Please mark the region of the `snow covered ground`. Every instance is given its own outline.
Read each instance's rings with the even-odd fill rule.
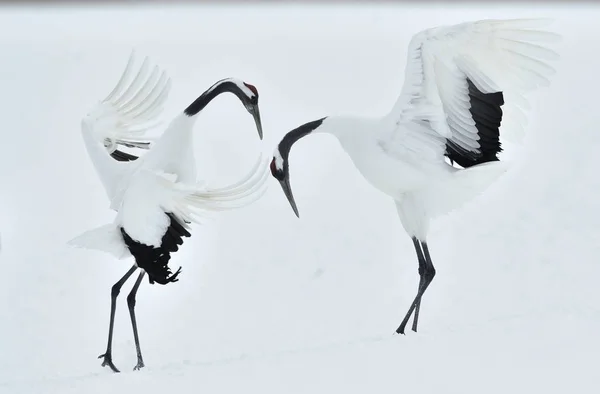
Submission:
[[[473,3],[451,7],[366,6],[190,8],[96,10],[90,9],[0,10],[2,150],[0,157],[0,231],[2,235],[0,301],[0,394],[182,393],[517,393],[599,393],[597,373],[600,360],[600,253],[598,152],[600,148],[598,24],[600,9],[573,5],[547,10],[540,6],[484,7]],[[296,219],[275,179],[262,200],[243,210],[224,214],[196,229],[170,265],[184,267],[178,283],[166,286],[143,284],[138,295],[138,319],[146,369],[134,373],[135,351],[125,298],[133,281],[123,289],[117,313],[113,361],[124,373],[112,374],[96,357],[105,351],[111,286],[130,266],[105,254],[69,248],[65,242],[84,231],[113,220],[104,193],[85,151],[78,125],[83,114],[112,89],[133,46],[169,71],[174,83],[165,118],[171,118],[218,78],[235,76],[258,86],[265,138],[260,144],[251,118],[233,96],[222,96],[206,109],[197,125],[196,151],[203,175],[221,186],[246,171],[261,149],[269,153],[284,133],[308,120],[334,113],[382,114],[392,106],[402,84],[406,47],[412,35],[423,28],[475,19],[536,16],[557,17],[554,30],[563,34],[560,63],[552,87],[536,97],[530,117],[528,144],[514,170],[472,204],[435,222],[428,242],[438,274],[423,301],[419,333],[393,335],[416,291],[418,278],[413,246],[397,219],[393,202],[363,181],[332,136],[318,135],[299,141],[290,158],[294,190],[302,216]]]

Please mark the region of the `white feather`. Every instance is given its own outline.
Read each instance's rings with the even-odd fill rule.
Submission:
[[[268,177],[268,163],[261,156],[251,171],[238,182],[221,188],[215,189],[208,188],[202,183],[189,184],[176,181],[168,174],[142,169],[135,174],[124,193],[122,202],[118,209],[119,213],[116,220],[117,225],[125,228],[129,236],[139,242],[156,247],[160,246],[162,237],[171,222],[165,212],[173,213],[181,222],[186,221],[199,223],[212,212],[236,209],[247,205],[255,201],[263,195],[266,190],[266,181]]]
[[[135,162],[118,162],[108,155],[115,151],[118,145],[149,149],[152,139],[145,135],[145,132],[160,124],[158,117],[162,111],[162,106],[168,95],[170,87],[170,82],[165,72],[157,80],[158,67],[154,67],[152,72],[148,77],[149,61],[146,57],[136,76],[130,81],[132,75],[136,52],[132,51],[126,66],[119,80],[107,97],[96,105],[82,120],[82,134],[87,151],[94,164],[109,199],[113,200],[119,190],[119,186],[123,181],[123,177],[140,164]]]
[[[503,121],[501,136],[507,123],[515,136],[521,136],[525,122],[523,110],[527,108],[526,94],[549,83],[554,70],[548,63],[558,57],[547,45],[557,39],[555,34],[534,30],[546,21],[516,20],[502,21],[488,20],[425,30],[414,36],[409,45],[404,85],[395,105],[389,114],[381,118],[330,116],[319,122],[310,122],[291,131],[284,137],[293,143],[312,131],[329,133],[335,135],[357,169],[370,184],[394,200],[399,218],[406,232],[414,241],[419,261],[420,282],[417,297],[396,332],[403,333],[414,311],[413,330],[417,330],[417,315],[423,294],[436,273],[426,245],[431,219],[458,208],[484,191],[508,170],[511,163],[496,161],[499,145],[495,139],[499,120]],[[286,149],[273,157],[274,169],[285,169],[290,144],[280,144],[277,150]],[[289,179],[284,178],[283,188],[294,210],[298,214],[289,186]],[[447,155],[467,168],[458,170],[445,162]],[[514,101],[501,107],[500,94],[484,97],[473,89],[472,84],[483,94],[502,92],[503,102]],[[477,101],[477,108],[470,107]]]
[[[150,61],[147,56],[133,80],[129,81],[133,68],[136,53],[132,51],[125,69],[119,81],[109,95],[91,110],[85,118],[90,130],[98,141],[110,140],[116,144],[129,145],[134,145],[147,148],[147,144],[141,143],[140,138],[144,138],[144,133],[149,129],[157,126],[157,121],[163,110],[163,105],[167,98],[170,90],[170,80],[164,71],[161,73],[159,67],[155,65],[149,75]]]
[[[479,90],[485,93],[503,92],[506,104],[503,122],[510,130],[506,137],[521,138],[525,119],[521,109],[527,109],[526,94],[533,90],[549,84],[549,78],[556,72],[548,63],[557,59],[559,55],[548,46],[559,38],[557,34],[532,29],[545,25],[548,20],[486,20],[424,30],[413,37],[409,45],[408,58],[403,89],[390,115],[400,125],[395,132],[401,134],[397,141],[402,141],[407,132],[403,126],[408,123],[421,120],[427,120],[435,132],[467,151],[478,152],[479,147],[474,123],[470,121],[468,92],[465,78],[470,79]]]
[[[80,248],[103,251],[110,254],[118,259],[122,259],[132,256],[124,243],[120,231],[115,223],[111,223],[85,232],[72,240],[68,241],[69,245]]]
[[[261,157],[250,171],[236,183],[218,188],[209,188],[196,178],[196,166],[193,150],[193,128],[197,117],[182,113],[175,117],[162,134],[150,147],[143,132],[157,122],[170,88],[170,81],[158,67],[152,67],[147,57],[134,77],[133,69],[134,57],[133,51],[126,67],[117,84],[107,97],[82,120],[82,132],[85,144],[110,201],[110,208],[118,212],[114,223],[86,232],[68,243],[74,246],[103,250],[120,259],[129,255],[120,232],[122,227],[133,240],[157,247],[171,222],[166,213],[172,213],[184,228],[189,226],[186,222],[198,223],[212,212],[240,208],[260,198],[266,190],[265,186],[268,175],[268,164]],[[147,153],[132,162],[118,162],[109,155],[120,145],[149,149]],[[217,82],[224,83],[232,81],[242,87],[248,95],[255,95],[242,81],[231,79]]]
[[[452,142],[452,149],[462,155],[475,158],[481,149],[479,133],[472,115],[468,79],[484,94],[502,92],[504,101],[500,136],[518,141],[522,139],[527,121],[525,113],[529,108],[527,94],[548,84],[555,69],[549,64],[559,57],[550,47],[559,35],[537,30],[548,22],[544,20],[486,20],[423,30],[415,35],[409,43],[404,83],[401,93],[389,114],[381,118],[347,117],[327,117],[316,131],[331,133],[336,136],[362,175],[375,187],[396,200],[399,216],[408,233],[425,240],[430,219],[460,206],[484,190],[506,170],[506,164],[490,163],[476,165],[464,170],[457,170],[445,162],[447,143]]]

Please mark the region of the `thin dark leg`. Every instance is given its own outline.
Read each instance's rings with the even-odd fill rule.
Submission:
[[[116,301],[119,294],[120,290],[123,285],[129,278],[134,272],[138,268],[134,264],[121,279],[112,286],[111,293],[111,307],[109,329],[109,334],[108,339],[107,348],[106,352],[97,358],[104,358],[102,366],[108,366],[115,372],[120,372],[112,362],[112,342],[114,322],[115,315],[116,309]]]
[[[404,334],[405,328],[408,321],[413,312],[417,306],[420,302],[424,293],[433,279],[435,275],[435,269],[431,260],[428,248],[425,242],[420,243],[424,256],[424,261],[423,274],[421,278],[420,285],[417,294],[406,315],[396,332],[400,334]],[[412,330],[416,331],[416,327],[414,325]]]
[[[416,237],[413,237],[412,239],[417,254],[419,266],[418,271],[420,278],[418,289],[422,288],[424,281],[424,276],[425,272],[426,260],[423,254],[420,243]],[[420,310],[421,298],[417,302],[414,313],[414,317],[413,321],[412,330],[416,332],[417,331],[418,319]]]
[[[127,301],[132,324],[137,355],[137,363],[133,370],[139,370],[145,366],[143,360],[141,352],[137,327],[136,319],[134,310],[136,302],[136,294],[143,278],[145,274],[145,271],[142,271],[139,275],[132,289],[127,298]]]

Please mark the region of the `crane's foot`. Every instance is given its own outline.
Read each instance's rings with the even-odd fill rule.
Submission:
[[[405,335],[405,331],[406,327],[415,308],[415,305],[419,305],[414,303],[408,311],[403,320],[399,326],[396,330],[396,333],[399,334]],[[415,314],[415,319],[413,323],[412,330],[412,331],[417,332],[417,323],[418,315]]]
[[[102,365],[102,367],[108,366],[113,372],[118,373],[120,372],[116,367],[112,361],[112,354],[109,352],[106,353],[101,355],[97,358],[102,358],[104,359]]]
[[[395,333],[398,334],[406,335],[405,331],[405,327],[406,326],[402,325],[396,329]],[[418,331],[414,328],[412,328],[412,331],[416,332]]]
[[[408,322],[410,318],[411,314],[412,311],[410,309],[409,311],[401,323],[400,326],[396,329],[396,333],[399,334],[405,335],[405,329]]]
[[[135,367],[134,366],[134,371],[139,370],[144,367],[145,367],[145,365],[143,361],[144,360],[139,359]]]

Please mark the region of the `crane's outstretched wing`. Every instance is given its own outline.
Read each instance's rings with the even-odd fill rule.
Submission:
[[[424,30],[413,37],[409,45],[405,79],[402,91],[390,116],[395,123],[395,129],[382,143],[387,151],[401,151],[404,156],[416,153],[422,157],[428,154],[435,160],[443,159],[444,155],[464,167],[495,160],[500,151],[499,130],[502,123],[503,136],[521,138],[526,119],[523,111],[528,108],[525,96],[528,92],[549,84],[549,78],[555,71],[549,64],[560,56],[548,46],[559,39],[560,35],[536,29],[546,24],[548,20],[486,20]]]
[[[153,171],[143,170],[136,173],[124,194],[121,207],[116,220],[124,240],[139,266],[147,272],[151,283],[156,282],[164,284],[176,280],[181,268],[173,274],[168,265],[171,253],[177,251],[184,242],[183,238],[191,236],[189,222],[198,222],[209,212],[235,209],[247,205],[261,197],[266,190],[265,183],[268,178],[268,164],[264,159],[258,161],[252,170],[243,178],[234,184],[218,189],[209,189],[199,184],[174,183],[172,174],[158,173]]]
[[[145,149],[149,148],[151,139],[144,133],[150,129],[158,125],[158,118],[161,113],[170,88],[170,81],[165,72],[161,72],[157,66],[151,68],[149,60],[145,58],[137,74],[133,77],[133,66],[136,53],[132,52],[124,72],[116,85],[109,95],[95,106],[81,121],[82,134],[87,150],[106,191],[108,198],[112,201],[118,194],[123,177],[136,162],[137,157],[116,148],[120,146]]]
[[[119,145],[131,148],[149,149],[152,139],[144,134],[149,130],[157,126],[170,90],[170,80],[165,71],[161,71],[158,66],[152,67],[148,57],[144,59],[136,75],[134,75],[135,52],[132,51],[125,69],[118,82],[108,96],[98,104],[85,118],[90,124],[96,139],[102,142],[108,153],[117,161],[131,161],[137,159],[136,155],[129,154],[118,149]]]
[[[200,183],[187,184],[174,181],[175,175],[146,170],[139,170],[130,181],[126,190],[118,203],[120,207],[117,222],[129,235],[133,240],[156,248],[160,247],[163,237],[169,226],[171,221],[167,214],[171,214],[184,228],[189,229],[188,223],[199,223],[208,216],[210,212],[216,212],[244,207],[260,198],[266,191],[266,183],[269,173],[268,162],[261,156],[251,170],[237,182],[221,188],[210,188]]]
[[[253,168],[237,182],[221,188],[209,188],[201,184],[186,184],[173,182],[171,175],[147,170],[138,171],[131,181],[127,189],[119,201],[119,212],[114,222],[83,233],[68,242],[70,246],[107,252],[120,260],[132,256],[127,243],[152,260],[155,258],[167,263],[171,252],[178,250],[178,246],[183,244],[183,238],[191,235],[189,223],[193,222],[198,223],[210,212],[236,209],[247,205],[259,199],[266,191],[269,171],[268,162],[261,156]],[[164,271],[165,266],[156,268]]]

